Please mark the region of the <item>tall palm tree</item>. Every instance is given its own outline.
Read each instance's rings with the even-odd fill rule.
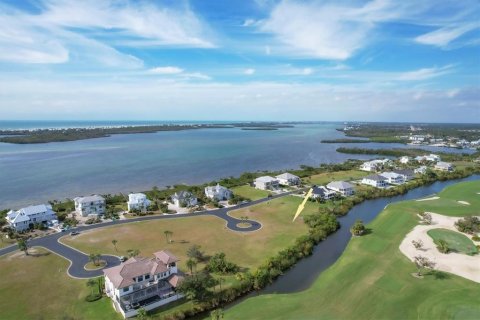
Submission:
[[[118,253],[118,250],[116,244],[117,246],[118,240],[114,239],[113,238],[112,243],[114,247],[116,252]]]
[[[190,270],[191,275],[193,275],[193,269],[196,268],[197,262],[193,259],[189,259],[186,261],[186,265]]]
[[[92,253],[90,253],[89,256],[89,261],[95,264],[97,263],[95,263],[96,259],[96,254]]]
[[[167,244],[171,242],[171,237],[173,234],[173,232],[168,230],[164,231],[164,233],[166,237]]]

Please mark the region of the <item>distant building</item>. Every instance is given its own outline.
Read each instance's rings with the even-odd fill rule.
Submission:
[[[394,169],[396,170],[392,170],[392,172],[402,176],[404,181],[406,182],[411,180],[415,177],[415,173],[414,170],[410,169]]]
[[[426,136],[422,135],[413,135],[408,138],[412,141],[423,142],[426,138]]]
[[[129,194],[129,201],[127,202],[128,210],[129,211],[135,210],[139,210],[143,212],[147,211],[149,206],[150,206],[151,202],[152,201],[148,200],[146,195],[142,193],[131,193],[133,194]]]
[[[375,159],[377,160],[373,160],[365,162],[360,166],[360,170],[371,172],[375,172],[375,171],[383,169],[387,166],[390,165],[391,161],[390,159]]]
[[[233,195],[232,191],[225,187],[221,186],[218,184],[215,186],[209,186],[205,188],[205,193],[206,197],[219,201],[226,200],[230,199]]]
[[[435,170],[450,172],[454,171],[454,167],[451,163],[443,162],[439,162],[434,165]]]
[[[337,192],[344,196],[350,196],[354,194],[355,190],[353,185],[347,182],[343,181],[334,181],[327,184],[327,189],[332,190]]]
[[[425,174],[428,168],[425,166],[421,166],[419,167],[415,169],[414,168],[414,173],[419,174]]]
[[[386,179],[387,183],[397,185],[403,184],[405,181],[402,175],[392,172],[384,172],[379,175],[383,177]]]
[[[254,181],[255,188],[263,190],[274,190],[278,188],[279,186],[279,181],[276,179],[270,176],[261,176],[263,177],[256,178]]]
[[[387,185],[387,179],[380,175],[374,174],[363,178],[362,180],[362,184],[364,184],[379,188],[385,188]]]
[[[177,267],[178,259],[168,251],[161,251],[153,254],[154,258],[133,257],[117,266],[110,268],[104,270],[105,286],[105,294],[112,299],[115,310],[119,311],[125,319],[137,315],[140,305],[147,311],[160,307],[183,297],[176,289],[183,279],[179,274]]]
[[[198,204],[198,200],[191,192],[187,191],[178,191],[180,192],[176,192],[172,197],[171,195],[172,203],[178,207],[192,207]]]
[[[403,164],[408,164],[410,162],[411,158],[407,156],[403,156],[399,158],[399,162]]]
[[[289,173],[288,172],[276,176],[276,178],[279,182],[279,184],[284,185],[290,186],[294,185],[298,185],[301,183],[301,179],[297,176]]]
[[[418,156],[414,159],[417,161],[421,162],[423,161],[436,162],[441,160],[440,156],[435,154],[431,154],[429,155],[422,156]]]
[[[312,189],[312,196],[310,196],[314,199],[318,199],[319,198],[324,200],[328,200],[334,198],[336,194],[336,191],[330,190],[328,189],[324,186],[314,186]]]
[[[26,230],[31,228],[36,223],[47,223],[52,221],[57,220],[57,216],[50,205],[41,204],[41,205],[30,206],[22,208],[17,211],[10,210],[6,216],[6,220],[9,226],[14,229],[18,232]]]
[[[105,214],[106,208],[106,202],[104,198],[98,195],[91,195],[93,196],[81,197],[77,197],[73,199],[75,203],[75,211],[84,217],[91,216],[97,216]]]

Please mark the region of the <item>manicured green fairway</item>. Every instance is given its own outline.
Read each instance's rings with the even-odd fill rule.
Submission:
[[[424,211],[428,211],[450,216],[460,216],[479,215],[480,201],[480,181],[476,180],[453,185],[447,188],[438,195],[440,199],[425,201],[421,201],[412,203],[411,207],[416,208],[419,212]],[[459,203],[458,201],[465,201],[469,203],[469,205]]]
[[[232,190],[234,194],[247,198],[251,200],[256,200],[267,197],[270,193],[269,191],[256,189],[253,187],[246,185],[243,186],[235,187],[230,190]]]
[[[473,241],[464,235],[458,232],[453,231],[439,228],[440,229],[433,229],[428,231],[427,234],[436,242],[440,240],[446,241],[450,250],[455,252],[467,254],[474,254],[478,253],[478,249],[473,242]]]
[[[349,170],[347,171],[331,172],[323,173],[311,176],[303,179],[306,183],[318,185],[323,185],[327,184],[332,181],[337,180],[349,181],[354,180],[358,180],[370,173],[358,170]]]
[[[83,300],[91,290],[86,285],[86,280],[71,279],[66,272],[69,262],[62,258],[41,248],[30,249],[32,256],[26,256],[22,253],[17,252],[0,258],[0,320],[37,319],[123,319],[113,309],[110,300],[106,298],[90,303]]]
[[[225,319],[478,319],[480,314],[480,284],[451,274],[436,272],[419,279],[410,276],[416,269],[414,264],[403,255],[398,248],[405,235],[418,223],[417,213],[421,203],[429,205],[430,201],[422,202],[408,201],[389,206],[368,226],[373,233],[360,237],[353,238],[338,261],[321,275],[308,290],[293,294],[264,295],[248,299],[226,311]],[[456,192],[463,194],[480,185],[480,180],[473,183],[465,183],[454,188]],[[446,189],[446,195],[452,194],[452,190]],[[463,187],[466,192],[460,192]],[[443,191],[439,196],[444,196]]]

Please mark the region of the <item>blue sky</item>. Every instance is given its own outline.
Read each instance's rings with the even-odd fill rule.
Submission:
[[[379,0],[365,1],[181,0],[158,1],[98,0],[0,0],[0,119],[83,119],[248,120],[344,120],[379,121],[480,122],[480,6],[477,0],[430,0],[408,1]]]

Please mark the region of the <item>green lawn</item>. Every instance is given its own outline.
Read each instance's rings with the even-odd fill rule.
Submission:
[[[480,180],[474,180],[476,181],[471,181],[453,185],[448,187],[439,194],[440,199],[425,201],[418,201],[411,203],[411,207],[416,209],[420,212],[428,211],[449,216],[461,216],[478,215],[480,206],[480,193]],[[461,204],[457,201],[467,201],[470,205]]]
[[[86,285],[86,280],[71,279],[66,272],[70,262],[41,248],[29,249],[33,255],[27,256],[18,252],[0,258],[0,316],[1,320],[36,319],[123,319],[113,310],[110,299],[104,298],[95,302],[87,302],[83,299],[89,294],[90,290]]]
[[[347,171],[331,172],[323,173],[311,176],[303,179],[304,182],[309,184],[322,185],[328,184],[330,182],[335,180],[339,180],[348,181],[361,179],[362,177],[366,176],[370,173],[358,170],[349,170]]]
[[[438,228],[439,229],[433,229],[428,231],[427,234],[433,239],[435,243],[440,240],[446,241],[450,250],[455,252],[467,254],[474,254],[478,253],[478,249],[475,245],[471,239],[460,233],[451,230]]]
[[[270,193],[269,191],[256,189],[256,188],[246,185],[242,185],[244,186],[235,187],[231,189],[234,194],[247,198],[251,200],[256,200],[267,197]]]
[[[277,294],[263,295],[248,299],[225,312],[225,319],[478,319],[480,312],[480,285],[476,283],[451,274],[436,272],[419,279],[412,277],[411,273],[416,271],[415,265],[400,252],[398,247],[404,237],[418,222],[417,212],[420,204],[430,205],[429,201],[421,202],[410,201],[390,205],[367,227],[373,230],[370,234],[352,239],[343,254],[336,263],[320,275],[310,288],[302,292],[291,294]],[[467,182],[441,193],[440,196],[448,196],[456,192],[463,194],[474,188],[471,183]],[[462,187],[466,192],[461,192]]]

